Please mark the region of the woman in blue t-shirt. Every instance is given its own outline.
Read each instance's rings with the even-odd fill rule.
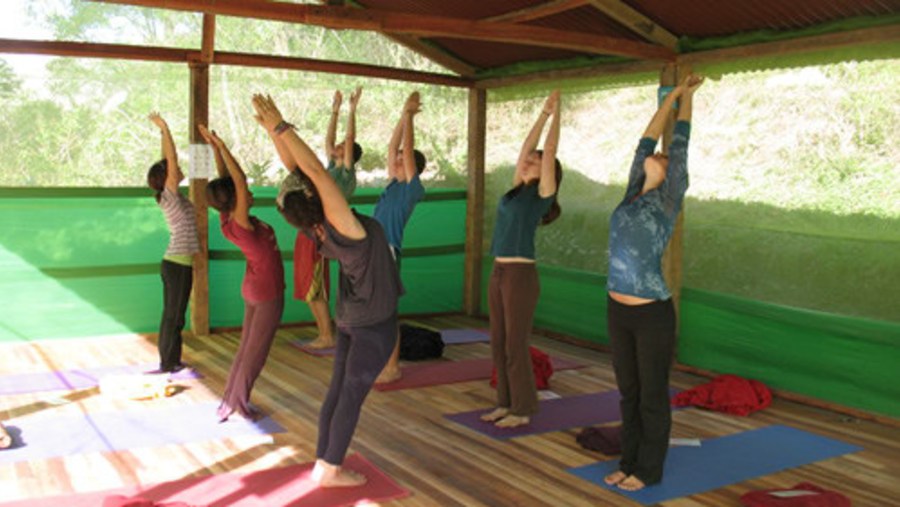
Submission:
[[[497,408],[481,416],[482,420],[493,423],[498,427],[509,428],[526,425],[538,408],[537,394],[528,345],[535,310],[539,294],[539,284],[535,261],[534,239],[537,226],[549,224],[560,216],[561,209],[557,201],[557,193],[562,177],[562,168],[556,157],[560,128],[559,105],[560,92],[554,91],[547,99],[541,113],[524,142],[517,162],[512,188],[501,199],[498,206],[491,250],[494,262],[488,293],[492,358],[497,372]],[[536,150],[538,142],[548,119],[552,119],[544,144],[544,150]]]
[[[609,234],[608,305],[607,322],[616,379],[621,396],[622,428],[622,457],[617,471],[605,477],[606,483],[631,492],[661,481],[671,424],[668,387],[669,373],[675,340],[675,312],[670,293],[661,271],[661,259],[672,232],[688,186],[687,155],[693,94],[703,81],[702,77],[690,75],[666,97],[647,127],[637,148],[624,198],[612,214]],[[678,117],[668,155],[653,152],[676,100],[679,100]]]

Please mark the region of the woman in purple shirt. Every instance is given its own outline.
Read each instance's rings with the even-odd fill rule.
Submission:
[[[617,471],[605,477],[605,482],[628,491],[635,491],[661,481],[671,424],[668,388],[669,372],[675,340],[675,313],[670,294],[661,272],[661,257],[672,233],[688,185],[687,154],[693,94],[704,80],[691,74],[667,96],[650,122],[636,150],[624,199],[613,212],[610,222],[607,318],[616,381],[621,394],[622,430],[622,457]],[[678,117],[668,155],[653,153],[668,116],[680,98]]]
[[[229,374],[222,402],[218,410],[219,421],[225,421],[235,412],[247,419],[256,419],[258,414],[249,402],[252,387],[264,366],[283,312],[285,287],[283,265],[273,228],[268,224],[249,214],[253,199],[248,187],[245,174],[221,139],[202,125],[198,125],[200,133],[213,149],[219,177],[208,184],[206,193],[209,205],[219,211],[222,234],[240,249],[247,261],[241,292],[245,303],[241,341]]]

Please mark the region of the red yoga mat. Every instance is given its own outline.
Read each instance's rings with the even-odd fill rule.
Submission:
[[[189,478],[153,485],[147,485],[107,491],[1,503],[0,507],[97,507],[102,505],[105,498],[115,495],[143,498],[161,504],[181,502],[194,507],[338,507],[357,504],[362,501],[381,502],[408,496],[410,492],[400,486],[358,453],[345,459],[344,467],[364,474],[369,481],[361,487],[321,489],[315,486],[309,478],[313,463],[281,467],[247,473],[229,473]]]
[[[492,372],[493,364],[490,358],[456,361],[438,361],[407,366],[401,368],[403,376],[400,380],[386,384],[375,384],[374,389],[380,391],[390,391],[456,383],[475,380],[490,379]],[[586,366],[585,364],[570,360],[552,356],[551,360],[555,371],[580,368]]]

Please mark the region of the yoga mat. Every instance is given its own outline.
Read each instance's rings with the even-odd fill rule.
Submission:
[[[603,481],[603,477],[617,469],[619,460],[612,460],[576,468],[568,469],[570,473],[605,488],[610,489],[644,505],[651,505],[673,499],[701,493],[784,470],[862,450],[860,447],[787,426],[776,425],[703,441],[701,447],[674,447],[669,449],[665,465],[665,474],[662,482],[636,492],[626,492],[614,487],[607,486]]]
[[[376,384],[374,388],[379,391],[390,391],[456,383],[474,380],[490,379],[492,372],[493,364],[490,358],[456,361],[438,361],[401,367],[403,375],[399,381],[386,384]],[[551,358],[554,371],[580,368],[587,365],[578,362],[556,357]]]
[[[308,354],[312,355],[316,357],[329,357],[334,356],[335,352],[335,348],[315,349],[308,347],[308,345],[312,340],[294,340],[290,342],[290,344],[304,352]]]
[[[118,365],[91,368],[31,373],[9,374],[0,376],[0,395],[20,394],[47,391],[84,389],[98,386],[100,378],[107,375],[140,374],[148,374],[159,366],[150,363],[146,364]],[[170,381],[201,379],[202,375],[192,368],[185,368],[178,372],[169,374]]]
[[[315,486],[308,477],[314,463],[274,468],[248,473],[227,473],[188,478],[154,485],[145,485],[106,491],[0,503],[0,507],[99,507],[106,496],[121,495],[129,497],[139,497],[156,502],[183,502],[190,505],[209,507],[338,507],[355,505],[364,501],[373,502],[383,502],[408,496],[410,492],[403,488],[360,455],[354,454],[345,459],[344,466],[365,475],[369,480],[361,487],[320,489]]]
[[[492,408],[484,408],[472,411],[453,414],[445,414],[444,417],[489,437],[503,439],[607,423],[621,420],[619,403],[621,394],[616,390],[599,393],[594,393],[540,401],[538,413],[532,416],[529,425],[512,428],[498,428],[492,423],[481,421],[480,416]],[[676,389],[670,389],[670,396],[675,393]]]
[[[20,431],[13,446],[0,452],[0,463],[10,463],[19,461],[106,451],[119,450],[203,441],[248,435],[258,435],[284,432],[283,428],[268,417],[252,423],[239,417],[233,417],[226,422],[219,424],[216,412],[218,402],[203,403],[91,414],[77,413],[64,414],[41,412],[4,421],[5,425],[17,427]]]
[[[447,345],[467,344],[469,343],[488,342],[491,340],[487,330],[481,329],[444,329],[440,331],[443,342]]]

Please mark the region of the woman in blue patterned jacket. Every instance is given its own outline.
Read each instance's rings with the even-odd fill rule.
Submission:
[[[675,341],[676,320],[673,302],[661,270],[662,255],[670,238],[688,186],[687,155],[693,94],[703,81],[702,77],[690,75],[665,98],[640,140],[631,168],[625,197],[612,214],[609,239],[608,304],[607,320],[617,384],[622,396],[622,455],[618,470],[605,478],[606,483],[632,492],[661,481],[664,461],[668,447],[671,422],[668,388],[669,373]],[[678,116],[668,154],[653,153],[668,116],[678,100]]]

